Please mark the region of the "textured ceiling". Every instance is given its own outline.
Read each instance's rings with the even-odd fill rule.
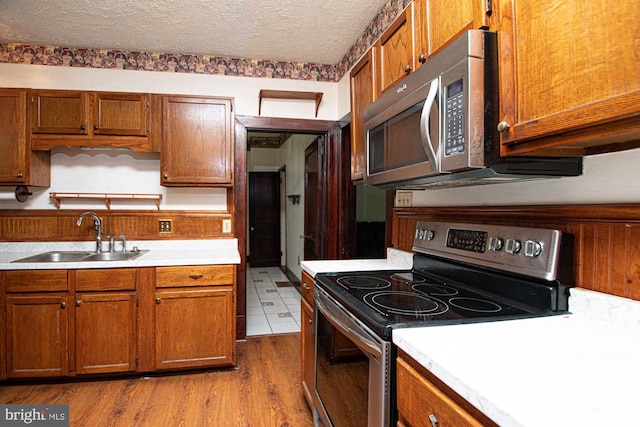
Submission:
[[[0,0],[0,42],[84,48],[191,54],[206,54],[229,57],[327,64],[337,64],[382,8],[388,0],[124,0]]]

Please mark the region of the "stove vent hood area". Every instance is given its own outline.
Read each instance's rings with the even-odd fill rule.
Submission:
[[[397,189],[414,190],[437,189],[494,184],[517,181],[536,180],[575,176],[581,176],[583,168],[583,162],[582,157],[550,157],[546,158],[536,157],[510,157],[504,158],[502,163],[483,168],[431,176],[376,185],[376,187],[383,189]]]

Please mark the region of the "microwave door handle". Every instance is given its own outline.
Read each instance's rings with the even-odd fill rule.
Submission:
[[[434,170],[439,171],[439,166],[437,156],[432,144],[429,128],[431,117],[431,113],[439,87],[439,79],[433,79],[430,84],[430,88],[423,107],[420,122],[420,129],[422,138],[422,142],[426,152],[429,161],[434,166]]]

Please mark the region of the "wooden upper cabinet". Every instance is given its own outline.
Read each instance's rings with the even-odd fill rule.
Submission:
[[[364,130],[364,111],[366,107],[374,101],[376,97],[375,80],[375,71],[373,49],[370,49],[356,65],[351,71],[350,76],[351,112],[351,180],[359,180],[363,179],[365,167],[365,150],[364,143],[365,139]]]
[[[50,153],[35,153],[30,150],[29,144],[27,100],[27,91],[20,89],[0,89],[0,151],[3,156],[0,166],[0,185],[19,185],[50,186]]]
[[[233,184],[233,115],[231,98],[213,98],[168,96],[163,98],[163,142],[161,160],[161,183],[165,186],[229,186]]]
[[[640,146],[640,68],[637,54],[640,43],[640,10],[637,0],[622,0],[614,4],[603,0],[585,1],[578,0],[541,2],[530,0],[513,1],[501,0],[499,4],[499,54],[501,113],[500,119],[510,126],[501,136],[503,155],[530,153],[556,155],[580,155]]]
[[[149,98],[147,94],[101,93],[93,93],[93,131],[95,135],[118,135],[141,136],[147,135],[148,129],[148,114]]]
[[[31,129],[32,133],[41,134],[58,134],[81,135],[88,135],[89,129],[89,110],[88,95],[86,92],[74,91],[53,91],[37,90],[32,92],[32,125]]]
[[[378,82],[376,89],[378,95],[382,94],[385,90],[397,83],[410,73],[416,68],[414,54],[414,42],[413,3],[411,3],[394,22],[382,35],[374,46],[377,65],[378,74],[377,78]]]
[[[487,9],[487,0],[461,0],[453,2],[445,0],[414,0],[414,14],[416,34],[416,49],[415,56],[417,60],[416,66],[423,64],[433,55],[467,31],[472,29],[489,28],[489,18],[491,11]]]
[[[31,90],[31,147],[35,150],[48,150],[55,146],[80,147],[130,148],[135,151],[156,151],[149,138],[150,118],[149,110],[150,102],[148,94],[49,90]]]

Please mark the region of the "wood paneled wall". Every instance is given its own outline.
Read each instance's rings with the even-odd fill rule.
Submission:
[[[200,211],[154,211],[94,210],[103,222],[103,239],[108,235],[118,236],[122,234],[129,240],[160,240],[232,238],[234,233],[222,233],[222,221],[225,219],[233,221],[233,215],[228,212]],[[91,218],[86,218],[81,227],[76,226],[76,221],[85,210],[0,210],[0,241],[28,242],[51,241],[73,241],[94,240],[96,236]],[[159,233],[159,220],[172,220],[172,233]]]
[[[576,285],[583,288],[629,298],[640,301],[640,205],[628,205],[533,206],[497,207],[405,208],[394,208],[393,223],[392,247],[404,250],[411,251],[416,222],[420,220],[453,221],[472,223],[485,223],[560,229],[562,232],[574,234],[575,243],[574,260]]]

